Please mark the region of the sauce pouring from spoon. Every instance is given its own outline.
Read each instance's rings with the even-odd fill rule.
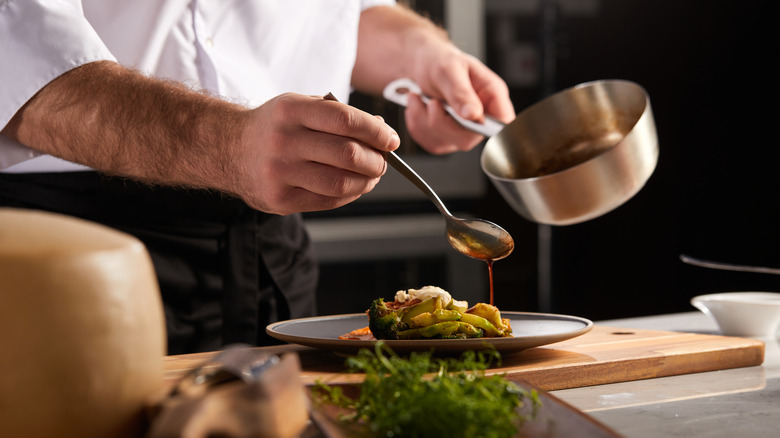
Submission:
[[[418,187],[434,204],[446,220],[446,235],[451,246],[466,256],[487,262],[489,275],[489,299],[490,305],[494,305],[493,269],[493,262],[507,257],[514,250],[514,242],[510,234],[499,226],[486,220],[475,218],[466,219],[453,216],[437,195],[418,174],[393,152],[388,152],[387,161],[398,171]]]

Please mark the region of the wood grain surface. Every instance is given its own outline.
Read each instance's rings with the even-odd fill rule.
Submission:
[[[623,329],[596,325],[593,330],[582,336],[547,346],[532,348],[504,358],[501,366],[493,368],[487,373],[503,373],[510,379],[522,380],[540,389],[547,391],[733,368],[760,365],[764,359],[764,342],[753,339],[689,333],[649,330]],[[295,350],[300,355],[303,383],[310,384],[320,380],[326,383],[340,383],[359,382],[362,376],[345,374],[344,358],[328,351],[295,345],[282,345],[260,348],[272,354]],[[182,375],[211,357],[216,353],[199,353],[166,357],[164,362],[166,389],[171,387]]]

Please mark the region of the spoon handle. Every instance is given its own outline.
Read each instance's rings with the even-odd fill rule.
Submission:
[[[702,260],[681,254],[680,258],[684,263],[696,266],[714,269],[759,273],[780,275],[780,269],[776,268],[752,266],[740,265]]]
[[[406,108],[408,100],[408,93],[418,94],[423,101],[427,103],[432,99],[423,94],[418,84],[407,78],[403,78],[392,81],[384,88],[383,95],[386,99]],[[444,102],[443,106],[450,116],[454,118],[461,126],[472,131],[483,135],[487,137],[491,137],[499,133],[505,126],[505,124],[489,116],[485,116],[482,123],[466,119],[461,116],[449,105]]]
[[[422,191],[435,205],[440,212],[447,217],[452,217],[452,215],[435,192],[431,188],[413,169],[394,152],[390,151],[387,155],[386,160],[400,173],[404,176]],[[329,93],[323,97],[325,100],[338,101],[338,99],[331,93]]]
[[[451,214],[438,196],[424,180],[404,161],[394,152],[392,151],[387,154],[387,162],[416,186],[432,201],[440,212],[446,216],[451,216]]]

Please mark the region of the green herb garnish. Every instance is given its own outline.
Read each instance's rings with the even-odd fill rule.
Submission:
[[[355,399],[346,396],[338,386],[331,387],[320,382],[315,386],[315,400],[336,405],[355,413],[341,420],[364,423],[374,435],[388,437],[479,437],[492,438],[515,436],[524,421],[534,416],[540,404],[536,391],[527,391],[500,375],[486,376],[484,372],[494,361],[500,363],[500,354],[494,350],[479,352],[468,351],[459,358],[434,358],[431,353],[411,353],[408,358],[399,357],[385,344],[379,341],[374,351],[364,349],[346,361],[350,372],[365,372],[365,378]],[[531,400],[530,412],[523,413],[524,400]]]

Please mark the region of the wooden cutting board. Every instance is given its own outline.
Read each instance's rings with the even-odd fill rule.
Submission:
[[[547,346],[527,350],[517,355],[506,359],[500,371],[523,379],[540,388],[548,391],[709,371],[760,365],[764,359],[764,342],[753,339],[701,334],[650,330],[625,329],[595,326],[591,332],[583,336]]]
[[[488,373],[504,373],[511,379],[523,380],[540,389],[547,391],[733,368],[760,365],[764,359],[764,342],[753,339],[689,333],[604,327],[596,325],[589,333],[576,338],[542,347],[532,348],[511,356],[505,357],[501,366],[491,369]],[[308,385],[320,379],[326,383],[344,383],[360,381],[360,375],[344,375],[344,358],[327,351],[294,345],[262,347],[266,351],[276,353],[295,351],[300,355],[303,381]],[[165,357],[166,383],[168,388],[182,375],[214,355],[216,353],[200,353]]]

